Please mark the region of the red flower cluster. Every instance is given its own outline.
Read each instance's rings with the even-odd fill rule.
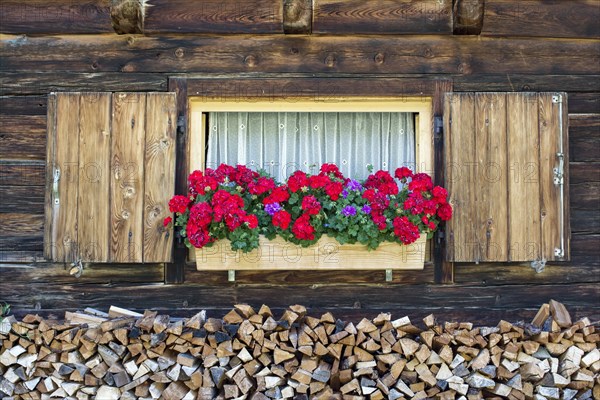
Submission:
[[[340,195],[342,192],[344,187],[342,183],[338,181],[329,181],[325,186],[325,191],[327,195],[332,199],[330,200],[336,201],[338,200]]]
[[[208,203],[203,202],[194,204],[190,209],[190,214],[186,228],[186,234],[191,244],[195,247],[200,248],[215,240],[214,238],[210,236],[208,229],[213,217],[213,210]]]
[[[191,201],[190,200],[187,196],[177,195],[174,196],[174,197],[170,199],[169,204],[169,209],[171,213],[178,213],[182,214],[186,212],[187,208]]]
[[[414,243],[418,239],[420,235],[418,227],[408,220],[409,219],[405,216],[401,217],[397,217],[393,220],[394,234],[399,238],[402,243],[407,244]]]
[[[291,221],[291,214],[286,211],[282,210],[277,212],[273,215],[272,220],[273,225],[280,228],[283,230],[289,229],[288,228]]]
[[[296,193],[304,187],[308,187],[309,183],[307,174],[302,171],[298,170],[293,173],[288,179],[287,183],[289,188],[291,192]]]
[[[413,176],[413,174],[411,170],[409,168],[405,167],[399,167],[401,168],[397,168],[395,172],[395,177],[400,180],[406,180],[406,178],[409,178]]]
[[[191,195],[205,195],[209,191],[215,191],[217,188],[219,183],[217,179],[209,173],[205,174],[201,171],[195,170],[189,177],[188,182]]]
[[[248,185],[248,189],[251,194],[256,195],[261,195],[269,191],[273,190],[276,186],[274,179],[265,177],[260,177],[255,181],[251,181]]]
[[[340,171],[336,164],[328,163],[326,163],[321,166],[320,170],[321,174],[329,176],[333,175],[335,177],[343,180],[344,178],[343,174]]]
[[[306,213],[297,218],[292,227],[292,231],[296,238],[303,240],[315,240],[315,234],[314,236],[315,229],[310,223],[310,215]]]
[[[380,170],[373,174],[369,175],[365,183],[365,187],[370,189],[374,189],[377,191],[386,195],[394,195],[398,194],[399,189],[396,183],[393,178],[388,172]]]
[[[373,221],[380,230],[383,230],[387,228],[387,219],[383,213],[385,209],[389,206],[390,202],[389,198],[383,191],[378,191],[374,188],[365,190],[363,194],[363,198],[367,199],[370,203],[371,211],[371,217]]]
[[[303,198],[301,208],[309,215],[317,215],[319,212],[321,208],[321,204],[319,202],[315,197],[311,195],[312,196],[307,196]]]
[[[262,200],[264,205],[276,203],[280,203],[284,202],[288,200],[290,196],[286,186],[280,186],[273,189],[269,195]]]

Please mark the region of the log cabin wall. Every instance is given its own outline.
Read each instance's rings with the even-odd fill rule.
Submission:
[[[106,309],[110,304],[131,308],[161,308],[188,315],[194,309],[226,310],[239,301],[257,305],[266,302],[276,310],[298,302],[315,309],[336,309],[336,316],[375,315],[379,310],[418,316],[436,312],[448,319],[475,318],[482,323],[533,317],[539,305],[555,297],[579,316],[584,314],[596,321],[600,316],[598,284],[600,280],[600,73],[600,4],[595,0],[560,1],[524,0],[379,0],[366,2],[357,0],[283,0],[213,1],[153,0],[142,9],[131,7],[134,2],[100,0],[43,2],[6,0],[0,3],[0,263],[0,300],[11,303],[16,312],[36,310],[45,312],[89,306]],[[235,285],[228,282],[226,273],[196,273],[194,264],[186,264],[184,285],[164,284],[175,281],[163,264],[137,265],[94,264],[86,266],[80,278],[69,275],[69,266],[44,262],[43,251],[47,95],[54,91],[176,91],[193,96],[205,85],[217,87],[231,79],[245,79],[256,83],[231,89],[246,97],[248,88],[262,86],[266,79],[277,79],[273,95],[291,83],[299,90],[316,87],[317,95],[343,94],[346,86],[361,83],[374,95],[391,85],[429,88],[437,80],[449,80],[455,92],[504,91],[561,91],[568,92],[570,167],[571,262],[550,264],[539,274],[525,264],[456,264],[453,285],[435,285],[432,265],[422,271],[395,273],[393,282],[385,283],[383,273],[293,271],[260,273],[239,271]]]

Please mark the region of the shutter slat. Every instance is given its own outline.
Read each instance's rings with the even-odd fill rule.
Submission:
[[[109,255],[109,209],[110,159],[111,130],[110,125],[111,95],[107,93],[82,93],[80,97],[79,156],[79,167],[78,212],[77,216],[79,232],[80,259],[85,262],[107,262]]]
[[[507,115],[507,122],[509,169],[508,173],[509,213],[509,261],[526,261],[539,259],[541,255],[540,242],[541,233],[539,196],[540,190],[539,157],[538,106],[537,94],[525,93],[520,93],[508,96]]]
[[[168,201],[174,192],[176,131],[175,93],[148,93],[146,105],[145,181],[144,214],[143,218],[144,226],[143,254],[145,262],[163,262],[170,261],[173,236],[170,231],[163,226],[163,219],[171,214],[168,208]]]
[[[144,173],[145,117],[145,94],[135,93],[113,93],[112,111],[113,115],[112,128],[113,134],[112,138],[111,165],[112,169],[111,180],[111,199],[110,206],[111,212],[110,225],[111,229],[110,250],[110,262],[142,262],[143,236],[143,207]]]
[[[552,101],[553,93],[455,93],[446,95],[445,108],[447,183],[451,202],[454,207],[454,218],[447,224],[448,240],[447,260],[455,262],[569,260],[568,192],[564,189],[568,183],[567,115],[565,94],[556,94],[563,97],[562,124],[559,115],[559,104]],[[564,161],[564,187],[554,184],[554,170],[559,164],[561,130]],[[555,249],[560,247],[564,236],[565,257],[555,256]]]
[[[506,118],[506,97],[502,95],[486,94],[476,94],[476,108],[475,112],[476,122],[476,144],[478,164],[477,180],[483,183],[475,192],[477,197],[477,205],[479,249],[480,261],[502,261],[507,259],[508,253],[508,233],[507,184],[506,168],[507,164]]]
[[[479,260],[477,229],[473,229],[477,222],[477,210],[475,206],[476,194],[474,190],[463,190],[467,185],[472,185],[477,175],[475,148],[475,101],[474,94],[467,94],[450,98],[450,134],[446,141],[447,155],[449,173],[447,186],[450,194],[450,202],[455,210],[453,218],[449,221],[448,228],[450,239],[453,259],[457,261],[466,260]]]

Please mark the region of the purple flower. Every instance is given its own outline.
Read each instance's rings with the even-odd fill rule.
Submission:
[[[347,190],[344,189],[341,194],[342,194],[343,198],[347,198],[348,194],[349,194]]]
[[[272,216],[277,212],[281,210],[281,207],[279,203],[275,202],[275,203],[268,204],[265,206],[265,210],[267,213],[268,214]]]
[[[359,191],[362,189],[362,185],[358,181],[354,180],[351,180],[347,183],[346,187],[351,190],[355,191]]]
[[[342,211],[342,214],[346,216],[352,216],[356,214],[356,208],[352,206],[349,205],[349,206],[344,207]]]
[[[371,207],[368,205],[364,205],[361,210],[362,210],[362,212],[366,214],[370,214],[371,212]]]

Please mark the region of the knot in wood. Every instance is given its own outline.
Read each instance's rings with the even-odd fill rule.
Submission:
[[[184,49],[182,48],[177,48],[175,51],[175,56],[178,58],[183,58],[185,54]]]
[[[128,186],[124,188],[123,193],[123,197],[126,198],[130,198],[134,196],[136,192],[134,187]]]
[[[124,219],[129,219],[130,215],[129,211],[125,210],[123,210],[121,214],[121,217]]]
[[[380,65],[384,63],[385,61],[385,54],[380,52],[376,54],[374,58],[375,63]]]
[[[248,67],[252,67],[256,66],[257,62],[257,58],[253,55],[249,55],[245,57],[244,62]]]
[[[433,52],[430,48],[426,48],[424,51],[424,56],[427,58],[432,58],[434,57]]]
[[[337,61],[335,54],[329,54],[325,59],[325,65],[330,68],[334,67],[336,65]]]

